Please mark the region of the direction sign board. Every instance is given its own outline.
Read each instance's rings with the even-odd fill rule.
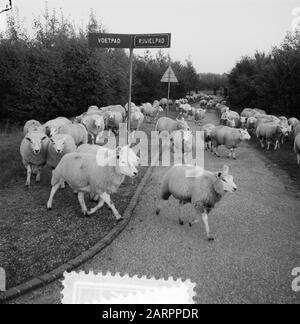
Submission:
[[[178,83],[178,80],[172,68],[171,67],[170,65],[167,70],[163,76],[161,80],[161,82],[171,82]]]
[[[170,48],[171,44],[171,34],[145,34],[143,35],[134,35],[133,46],[135,48]]]
[[[95,33],[89,33],[88,41],[89,43],[89,47],[94,48],[131,48],[132,46],[132,35],[128,34],[115,34]]]

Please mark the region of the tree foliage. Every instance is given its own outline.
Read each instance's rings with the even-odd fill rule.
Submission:
[[[239,107],[256,107],[261,108],[272,114],[291,116],[299,117],[300,101],[300,31],[293,33],[288,33],[281,45],[273,48],[271,52],[267,54],[258,52],[252,57],[243,57],[236,65],[228,76],[230,88],[230,100],[233,105]]]
[[[89,32],[105,32],[105,28],[97,18],[92,10],[89,22],[85,29],[79,29],[67,20],[62,11],[50,11],[46,5],[42,15],[34,19],[30,37],[26,31],[17,11],[13,12],[8,19],[6,35],[0,34],[0,120],[5,120],[22,122],[32,118],[44,121],[59,116],[71,117],[82,113],[91,105],[104,106],[112,104],[120,104],[124,105],[127,101],[129,60],[127,52],[121,49],[90,49],[88,45],[87,36]],[[173,61],[160,50],[155,57],[147,50],[143,55],[134,57],[133,94],[132,100],[137,104],[148,102],[167,96],[167,84],[159,82],[170,63],[179,79],[179,84],[172,84],[171,91],[172,99],[183,97],[190,91],[199,89],[201,85],[199,77],[190,59],[184,63]]]

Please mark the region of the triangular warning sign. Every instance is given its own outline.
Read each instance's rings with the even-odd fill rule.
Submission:
[[[163,76],[161,80],[161,82],[171,82],[178,83],[178,80],[172,68],[171,67],[170,65],[167,70]]]

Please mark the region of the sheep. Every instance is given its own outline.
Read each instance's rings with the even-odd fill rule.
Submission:
[[[94,106],[90,106],[87,111],[87,113],[94,113],[92,114],[97,113],[99,112],[99,108],[97,106],[93,105]]]
[[[256,112],[257,111],[252,110],[254,109],[248,108],[244,108],[242,112],[241,113],[241,117],[245,117],[247,119],[251,117],[253,117]]]
[[[276,150],[281,147],[280,146],[280,140],[282,135],[286,136],[287,130],[285,126],[277,123],[267,122],[268,123],[263,123],[259,124],[256,130],[256,135],[259,140],[260,140],[261,146],[263,149],[265,146],[264,142],[266,141],[267,143],[267,150],[269,150],[273,140],[275,142],[275,146],[274,149]]]
[[[50,168],[55,169],[63,156],[69,153],[76,152],[77,147],[73,138],[73,137],[67,134],[56,134],[50,138],[50,141],[48,146],[47,155],[47,164]]]
[[[144,121],[144,114],[139,111],[134,111],[131,113],[130,120],[130,127],[132,131],[133,131],[132,136],[134,136],[134,132],[140,129]]]
[[[227,149],[231,150],[228,157],[231,158],[231,155],[235,161],[236,160],[236,156],[235,149],[237,148],[241,141],[248,140],[252,139],[247,130],[231,128],[227,126],[216,126],[215,130],[213,131],[211,136],[212,140],[212,144],[215,152],[215,155],[219,157],[218,148],[219,146],[224,145]]]
[[[299,132],[295,138],[294,143],[294,152],[296,153],[297,157],[297,164],[300,165],[300,134]]]
[[[47,209],[52,210],[53,199],[62,182],[67,182],[74,191],[78,192],[78,199],[84,216],[88,216],[95,213],[99,209],[106,203],[112,210],[117,221],[122,220],[122,216],[118,212],[110,198],[110,194],[117,192],[118,188],[124,181],[126,176],[133,177],[137,175],[138,171],[133,161],[130,156],[134,154],[128,145],[124,147],[119,147],[114,150],[106,150],[103,155],[102,149],[96,156],[93,154],[71,153],[64,156],[53,173],[52,179],[51,183],[52,187],[49,199],[47,203]],[[99,201],[96,207],[88,211],[84,198],[84,193],[94,193],[100,197]]]
[[[21,143],[20,148],[20,152],[24,166],[27,170],[26,186],[30,188],[31,180],[31,174],[37,172],[36,178],[36,182],[40,182],[40,175],[42,167],[46,165],[47,151],[49,143],[49,138],[43,132],[39,131],[31,131],[24,137]]]
[[[168,105],[168,99],[166,98],[162,98],[160,101],[160,106],[165,109]]]
[[[125,108],[120,105],[110,105],[112,106],[103,107],[99,110],[103,113],[102,114],[104,113],[104,115],[109,112],[118,112],[122,117],[122,121],[125,121],[126,119],[127,113]],[[135,106],[135,104],[133,103],[131,103],[131,108]],[[128,104],[127,106],[127,111],[128,109]]]
[[[69,125],[64,125],[59,128],[56,133],[57,134],[66,134],[71,136],[74,140],[76,146],[80,146],[79,145],[88,143],[88,134],[87,130],[84,125],[80,124],[73,124]]]
[[[50,137],[55,134],[55,131],[60,127],[64,125],[72,124],[72,122],[68,119],[64,117],[58,117],[58,118],[51,120],[47,122],[43,125],[45,127],[47,136],[51,136]]]
[[[297,118],[292,117],[292,119],[291,117],[288,121],[288,123],[292,128],[293,131],[295,126],[295,125],[300,122],[299,121]]]
[[[185,118],[179,119],[174,120],[167,117],[161,117],[158,121],[156,125],[156,131],[158,131],[160,133],[164,131],[169,132],[167,133],[172,134],[174,131],[182,129],[184,130],[188,130],[190,129],[187,123],[184,119]]]
[[[96,143],[97,142],[97,138],[98,136],[102,136],[103,131],[105,130],[105,126],[104,117],[101,115],[94,114],[92,115],[88,115],[83,118],[81,122],[85,127],[88,133],[92,138],[92,143]]]
[[[247,119],[247,123],[246,127],[249,133],[254,133],[256,129],[258,120],[254,117],[250,117]]]
[[[300,132],[300,122],[299,122],[295,124],[293,130],[293,134],[295,138]]]
[[[213,151],[212,150],[212,141],[211,136],[216,127],[215,125],[209,123],[209,124],[204,125],[201,129],[204,133],[204,142],[206,145],[205,149]]]
[[[30,120],[26,122],[24,126],[23,131],[24,136],[28,134],[29,132],[36,131],[40,131],[46,133],[46,130],[39,121],[34,120]]]
[[[206,110],[201,108],[199,108],[195,110],[194,119],[195,117],[195,122],[199,124],[201,121],[202,120],[204,119],[206,114]]]
[[[159,113],[163,112],[163,108],[160,106],[153,106],[149,103],[145,103],[147,104],[143,104],[141,108],[141,111],[145,116],[148,121],[152,118],[154,118],[155,121],[159,114]]]
[[[107,111],[104,118],[105,120],[105,125],[106,129],[114,131],[112,132],[117,135],[119,131],[120,124],[123,123],[123,118],[121,113],[117,111]]]
[[[185,117],[189,117],[188,116],[192,110],[192,108],[190,104],[181,104],[179,108],[179,111],[185,115]]]
[[[179,224],[184,226],[183,219],[183,206],[188,203],[191,203],[194,207],[198,214],[200,214],[204,223],[208,240],[213,241],[214,239],[210,232],[208,220],[208,215],[216,205],[224,196],[228,192],[233,193],[237,191],[237,187],[233,180],[233,176],[229,175],[229,167],[225,165],[222,172],[213,173],[196,166],[188,165],[178,165],[169,169],[166,173],[163,179],[161,189],[161,201],[167,200],[172,196],[179,201],[180,216],[179,217]],[[159,215],[161,210],[161,203],[159,203],[156,210],[156,214]],[[199,222],[200,218],[196,217],[190,224],[190,226]]]

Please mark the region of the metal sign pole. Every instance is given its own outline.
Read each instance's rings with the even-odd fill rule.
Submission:
[[[168,98],[167,111],[169,115],[169,107],[170,93],[170,86],[171,82],[170,84],[170,79],[169,77],[168,86]]]
[[[127,144],[129,144],[129,139],[131,128],[131,105],[132,87],[132,78],[133,60],[133,49],[131,46],[130,50],[129,61],[129,95],[128,104],[127,123]]]

